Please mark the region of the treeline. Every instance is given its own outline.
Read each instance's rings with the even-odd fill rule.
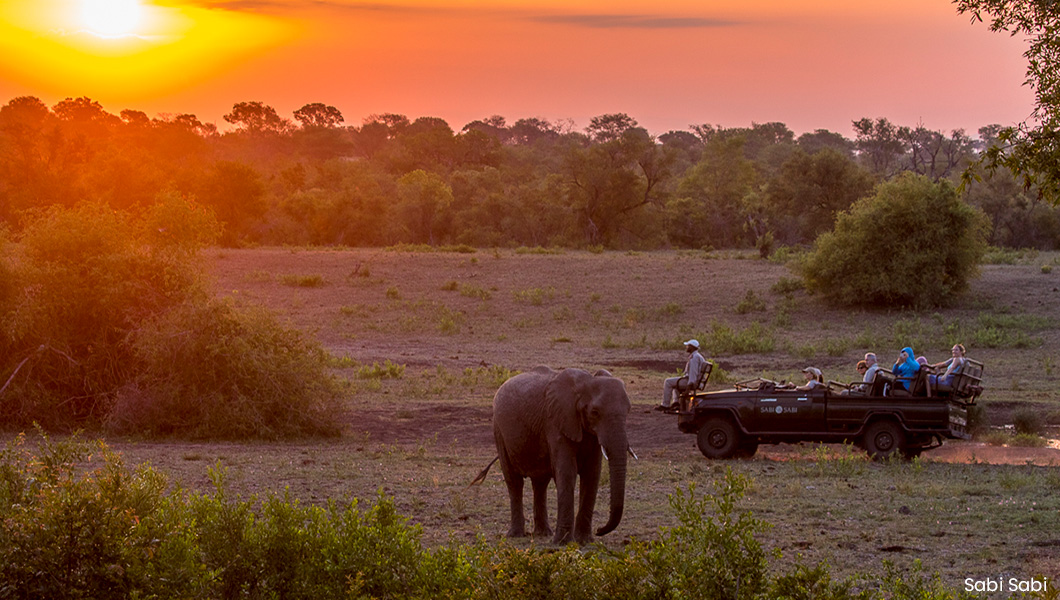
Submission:
[[[90,202],[137,213],[176,193],[212,210],[224,228],[220,243],[372,246],[404,243],[625,248],[757,247],[765,254],[778,245],[807,244],[834,225],[835,215],[903,171],[954,182],[996,137],[999,126],[981,127],[976,139],[959,130],[950,133],[896,125],[883,118],[853,122],[854,140],[823,129],[797,136],[783,123],[763,123],[740,129],[701,125],[653,136],[625,113],[595,116],[584,130],[531,117],[509,123],[500,115],[472,122],[457,131],[442,119],[391,114],[371,115],[359,126],[348,126],[339,110],[321,103],[306,104],[287,119],[262,102],[240,102],[223,118],[233,127],[226,133],[190,114],[150,116],[132,109],[113,114],[89,98],[65,99],[51,108],[35,97],[18,97],[0,107],[0,222],[17,231],[27,210]],[[989,242],[995,246],[1060,248],[1060,212],[1002,171],[969,186],[966,199],[990,217]]]

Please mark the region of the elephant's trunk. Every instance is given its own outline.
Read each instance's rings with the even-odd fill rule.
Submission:
[[[623,512],[628,458],[628,443],[624,430],[620,434],[602,444],[609,459],[610,491],[610,511],[608,521],[596,531],[596,535],[603,536],[617,528],[621,520]]]

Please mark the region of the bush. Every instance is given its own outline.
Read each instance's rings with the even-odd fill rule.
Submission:
[[[1044,432],[1046,423],[1044,413],[1037,409],[1027,407],[1015,410],[1013,414],[1013,422],[1014,428],[1017,434],[1026,434],[1039,436]]]
[[[834,230],[819,237],[812,252],[796,265],[809,290],[819,293],[831,302],[840,305],[904,306],[919,307],[944,305],[966,289],[986,249],[985,238],[988,221],[982,213],[962,201],[951,184],[945,181],[935,183],[927,178],[907,173],[877,186],[874,196],[859,201],[838,216]]]
[[[132,337],[139,375],[127,383],[118,394],[105,423],[111,431],[157,435],[178,434],[212,438],[276,438],[303,435],[337,434],[340,429],[333,419],[337,387],[327,371],[329,360],[323,349],[299,331],[280,325],[272,315],[260,309],[237,310],[230,302],[214,301],[186,304],[144,324]]]
[[[5,373],[11,373],[22,360],[28,361],[6,392],[15,409],[6,411],[4,419],[22,426],[37,421],[49,427],[70,427],[85,423],[98,423],[106,413],[110,396],[134,373],[132,350],[125,341],[142,322],[205,293],[198,274],[199,264],[194,257],[195,244],[177,239],[158,239],[159,232],[146,226],[152,219],[136,220],[129,215],[95,205],[83,205],[70,209],[55,208],[30,215],[16,243],[3,247],[15,294],[0,322],[6,346],[1,354]]]
[[[714,484],[713,494],[698,495],[692,486],[669,497],[680,525],[662,530],[658,541],[632,540],[616,551],[600,547],[518,548],[506,543],[423,547],[420,527],[397,513],[394,502],[380,493],[373,505],[362,511],[359,502],[306,506],[284,494],[245,498],[229,497],[222,468],[210,470],[213,493],[195,494],[170,489],[164,476],[143,466],[131,470],[101,442],[96,453],[75,438],[55,443],[44,436],[31,454],[21,435],[0,452],[0,587],[4,598],[279,598],[302,599],[357,598],[403,599],[488,598],[494,599],[563,598],[579,600],[648,598],[882,600],[886,598],[950,599],[960,597],[915,565],[906,573],[885,562],[887,576],[833,581],[825,562],[773,574],[757,536],[769,526],[738,507],[751,479],[729,472]]]
[[[325,371],[326,357],[320,347],[261,311],[243,310],[211,299],[197,251],[220,229],[210,213],[179,197],[166,197],[142,215],[133,215],[90,204],[69,208],[55,208],[29,215],[16,243],[0,244],[0,276],[0,369],[11,383],[2,396],[7,406],[0,421],[17,427],[39,422],[48,430],[108,426],[115,430],[141,433],[233,437],[271,437],[329,432],[337,429],[325,418],[338,395]]]

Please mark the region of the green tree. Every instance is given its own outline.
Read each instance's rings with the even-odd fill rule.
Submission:
[[[228,246],[232,246],[248,236],[252,225],[266,212],[265,187],[259,172],[251,166],[239,162],[227,161],[218,161],[203,175],[194,192],[197,198],[204,204],[212,209],[225,227],[221,243]]]
[[[233,107],[232,112],[223,116],[224,120],[236,126],[241,132],[253,135],[276,134],[286,133],[290,125],[288,121],[279,116],[275,109],[258,101],[236,103]]]
[[[963,164],[971,157],[973,145],[971,138],[962,130],[953,130],[948,137],[940,131],[930,130],[919,124],[916,128],[901,127],[898,134],[908,149],[908,169],[935,180],[951,177],[956,168]]]
[[[906,147],[898,127],[885,118],[872,119],[864,118],[852,123],[856,133],[855,145],[859,157],[863,162],[865,166],[881,177],[890,177],[901,170],[902,159],[906,152]]]
[[[980,164],[989,171],[995,171],[999,168],[1007,169],[1020,178],[1027,189],[1036,189],[1041,196],[1054,204],[1060,204],[1060,63],[1060,4],[1051,0],[956,0],[958,13],[971,15],[973,22],[981,22],[989,18],[991,31],[1025,36],[1030,44],[1024,55],[1028,62],[1026,83],[1035,91],[1035,109],[1032,119],[1014,127],[1003,128],[999,133],[997,143],[993,145],[981,156]],[[974,172],[968,171],[965,175],[966,181],[977,177]]]
[[[661,193],[662,184],[672,176],[673,151],[660,146],[644,129],[634,127],[625,130],[616,138],[612,137],[612,127],[621,127],[623,121],[606,114],[606,126],[594,135],[607,141],[582,145],[574,142],[568,147],[564,170],[568,205],[577,217],[577,225],[583,233],[582,240],[591,245],[614,245],[622,232],[640,240],[654,234],[640,226],[647,222],[645,211],[653,206],[662,206],[666,200]]]
[[[337,108],[321,103],[312,103],[304,105],[293,113],[296,120],[301,124],[303,128],[333,128],[339,126],[344,120],[342,113]]]
[[[871,192],[874,182],[870,173],[856,164],[853,160],[830,148],[826,148],[811,155],[799,150],[793,154],[767,186],[768,203],[766,209],[776,211],[772,220],[774,224],[784,226],[775,228],[775,236],[778,241],[788,244],[810,242],[823,232],[832,229],[837,213],[848,208],[857,200]]]
[[[417,170],[403,176],[398,180],[399,204],[399,211],[410,242],[435,244],[440,242],[450,219],[453,199],[452,190],[439,175],[421,170]]]
[[[813,251],[797,266],[809,289],[840,305],[864,305],[882,308],[939,306],[947,304],[966,289],[986,248],[987,219],[982,213],[963,202],[949,181],[934,182],[923,176],[905,173],[892,180],[878,185],[874,195],[859,201],[838,217],[834,230],[819,237]]]
[[[813,154],[827,148],[832,149],[850,158],[854,157],[854,143],[839,133],[835,133],[825,129],[817,129],[810,133],[805,133],[799,136],[796,142],[800,149],[809,154]]]
[[[741,201],[756,187],[758,175],[753,162],[745,156],[743,136],[730,137],[715,135],[706,143],[700,161],[686,174],[677,187],[676,197],[667,204],[667,234],[671,243],[683,247],[734,247],[745,245],[748,241],[743,229],[744,217]]]

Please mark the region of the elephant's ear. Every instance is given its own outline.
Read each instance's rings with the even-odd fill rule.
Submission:
[[[589,402],[587,380],[592,378],[588,372],[578,369],[565,369],[553,377],[546,388],[546,400],[549,422],[554,423],[563,435],[574,442],[581,442],[583,425],[580,416],[581,412],[580,406]]]

